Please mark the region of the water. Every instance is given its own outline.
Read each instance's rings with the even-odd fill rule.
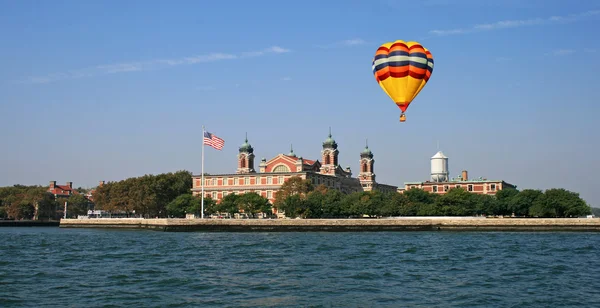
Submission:
[[[600,295],[600,233],[558,232],[553,233],[467,232],[277,233],[174,233],[97,229],[0,228],[0,307],[254,307],[553,307],[598,307]]]

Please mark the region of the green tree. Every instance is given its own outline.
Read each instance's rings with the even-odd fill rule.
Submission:
[[[500,211],[498,201],[494,196],[485,194],[473,194],[472,198],[475,205],[475,215],[497,215]]]
[[[305,213],[308,207],[305,199],[301,198],[300,194],[289,195],[284,201],[280,202],[280,210],[285,212],[285,216],[291,218],[302,217]]]
[[[228,213],[233,216],[234,214],[239,212],[239,203],[238,199],[242,196],[234,193],[231,193],[221,199],[221,202],[214,206],[216,212],[223,213]]]
[[[67,201],[67,217],[76,217],[79,215],[86,215],[88,210],[90,209],[90,203],[88,199],[84,196],[80,194],[76,194],[69,197]]]
[[[525,189],[512,196],[510,199],[510,203],[506,206],[515,216],[528,216],[530,208],[534,205],[535,201],[543,195],[542,190]]]
[[[239,195],[236,201],[237,207],[242,210],[246,213],[252,216],[259,213],[271,213],[271,205],[268,199],[262,196],[255,192],[250,192]]]
[[[580,198],[578,193],[572,192],[562,188],[556,189],[547,189],[541,196],[536,199],[530,210],[530,214],[533,216],[544,217],[575,217],[589,214],[591,213],[591,209],[584,200]]]
[[[518,190],[511,188],[506,188],[496,192],[495,196],[498,201],[498,210],[496,214],[499,215],[511,215],[512,211],[511,206],[513,197],[517,195],[519,192]]]
[[[195,209],[198,209],[200,201],[199,198],[195,197],[190,194],[182,194],[167,204],[166,209],[168,217],[183,218],[185,217],[186,213],[195,213]]]
[[[434,203],[436,207],[443,215],[452,216],[465,216],[474,215],[476,212],[476,205],[473,199],[473,194],[468,192],[462,188],[451,188],[445,194],[438,197]]]
[[[294,195],[299,195],[300,199],[305,199],[308,193],[314,190],[314,187],[311,181],[307,179],[303,179],[298,176],[293,176],[283,183],[279,190],[275,194],[275,198],[274,207],[280,210],[280,206],[286,201],[288,197]]]
[[[416,203],[433,204],[438,195],[434,194],[433,194],[423,190],[424,189],[418,188],[410,188],[412,189],[405,190],[403,194],[404,194],[410,203]]]

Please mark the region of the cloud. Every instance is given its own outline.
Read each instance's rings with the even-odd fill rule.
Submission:
[[[574,53],[575,53],[575,50],[571,49],[557,49],[559,50],[554,50],[552,53],[552,55],[558,56],[567,55]]]
[[[293,79],[291,77],[287,76],[285,77],[284,77],[280,80],[286,81],[290,81]]]
[[[209,85],[207,86],[200,86],[196,87],[197,90],[202,91],[212,91],[217,89],[213,86]]]
[[[474,25],[474,26],[467,28],[463,28],[439,30],[433,30],[429,31],[430,34],[438,36],[457,35],[478,32],[520,27],[546,24],[574,22],[590,17],[600,15],[600,10],[592,10],[581,13],[567,15],[565,16],[553,16],[545,19],[539,18],[519,20],[508,20],[491,23]]]
[[[273,46],[263,50],[247,52],[242,52],[238,54],[222,53],[213,53],[183,57],[174,59],[156,59],[144,61],[99,65],[88,68],[44,75],[42,76],[33,76],[17,82],[19,83],[36,84],[41,84],[59,81],[69,79],[75,79],[100,75],[132,72],[136,72],[161,69],[183,65],[190,65],[220,61],[233,60],[244,58],[261,56],[273,53],[278,54],[287,53],[291,50],[277,46]]]
[[[589,53],[595,53],[596,51],[595,49],[585,48],[581,49],[557,49],[547,53],[544,54],[546,55],[557,56],[561,56],[570,55],[577,52],[582,53],[580,52]]]
[[[321,45],[317,45],[316,47],[324,49],[334,48],[337,47],[352,46],[363,45],[367,43],[362,39],[358,38],[352,38],[354,39],[350,39],[338,41],[329,44]]]

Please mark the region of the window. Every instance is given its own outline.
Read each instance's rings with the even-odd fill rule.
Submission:
[[[272,191],[267,191],[267,198],[271,199],[272,197]]]
[[[244,158],[242,158],[240,162],[240,166],[241,168],[245,168],[246,166],[246,162]]]
[[[279,185],[283,184],[283,176],[279,176],[278,179],[278,184],[281,184]]]
[[[438,190],[438,189],[437,185],[435,185],[431,188],[433,188],[433,192],[437,192]]]
[[[212,192],[212,199],[215,200],[217,199],[217,193],[216,192]]]
[[[449,186],[448,185],[444,185],[444,190],[445,192],[449,190]]]
[[[223,199],[226,195],[227,196],[228,193],[227,192],[223,192]]]
[[[223,185],[228,185],[228,178],[226,177],[224,178],[223,179]]]
[[[330,161],[330,157],[328,154],[325,158],[325,165],[329,165],[331,163]]]
[[[362,172],[367,172],[367,165],[365,164],[363,164],[362,168]]]
[[[283,165],[280,165],[276,166],[273,170],[273,172],[290,172],[290,170],[287,166]]]
[[[267,184],[272,184],[272,178],[273,177],[269,176],[267,178]]]
[[[212,180],[212,185],[215,186],[217,185],[217,180],[218,179],[214,178]]]
[[[458,184],[454,187],[459,188],[461,188],[461,186],[462,185]]]
[[[491,191],[495,191],[496,189],[496,184],[491,184],[490,187]]]
[[[473,191],[473,185],[468,185],[468,191]]]
[[[250,179],[247,177],[245,177],[244,180],[244,185],[249,185],[250,183]]]

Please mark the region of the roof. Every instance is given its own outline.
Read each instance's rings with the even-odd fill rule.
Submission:
[[[66,185],[54,185],[55,188],[51,190],[48,191],[52,193],[52,194],[59,195],[65,195],[74,194],[78,194],[78,192],[74,189]]]
[[[511,184],[503,180],[492,180],[482,179],[484,180],[476,179],[472,179],[474,180],[470,180],[462,181],[463,180],[453,181],[435,182],[431,181],[417,182],[404,182],[405,185],[420,185],[429,184],[437,185],[456,184],[460,184],[464,183],[466,184],[487,183],[503,183],[514,186],[514,184]]]
[[[442,151],[438,151],[433,157],[431,157],[432,159],[439,158],[448,158],[448,157],[444,155]]]

